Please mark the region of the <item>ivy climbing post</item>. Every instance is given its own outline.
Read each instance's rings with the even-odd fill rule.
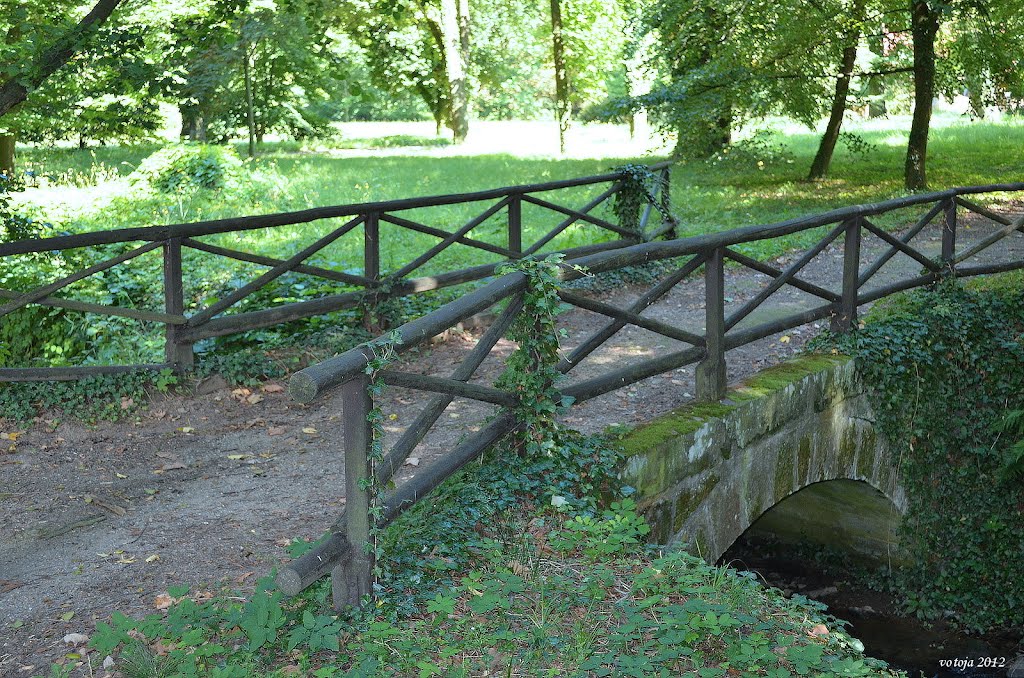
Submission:
[[[382,514],[380,485],[376,478],[375,468],[383,458],[383,414],[378,404],[385,388],[381,372],[397,358],[398,335],[393,332],[386,336],[365,344],[363,349],[371,354],[364,373],[346,382],[342,387],[346,505],[344,528],[349,547],[347,554],[332,570],[332,597],[335,610],[358,605],[373,595],[373,584],[377,571],[377,561],[380,555],[379,536]]]
[[[526,275],[527,285],[521,298],[522,309],[516,316],[508,332],[508,338],[519,345],[506,362],[506,369],[496,382],[498,387],[510,392],[518,399],[513,409],[521,432],[520,451],[529,457],[547,453],[554,449],[557,430],[556,414],[570,404],[555,386],[562,374],[558,371],[560,340],[565,332],[556,326],[556,317],[562,304],[558,294],[563,255],[553,255],[542,260],[529,258],[507,264],[498,270],[499,274],[517,271]]]

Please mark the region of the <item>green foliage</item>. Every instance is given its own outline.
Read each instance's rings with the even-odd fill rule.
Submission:
[[[242,162],[230,147],[199,144],[191,145],[182,144],[161,149],[143,161],[132,175],[134,183],[147,185],[160,192],[172,194],[198,189],[221,189],[237,185]]]
[[[1019,276],[1008,284],[981,283],[964,288],[951,281],[933,290],[906,295],[884,305],[857,333],[829,340],[838,350],[858,358],[866,382],[874,386],[874,407],[879,426],[890,442],[909,501],[900,539],[914,561],[900,578],[908,609],[924,618],[948,616],[970,630],[1021,627],[1024,571],[1019,555],[1024,547],[1024,491],[1018,482],[1009,481],[1020,460],[1016,439],[1020,419],[1015,413],[1024,407],[1024,373],[1018,368],[1024,358],[1024,305]]]
[[[645,206],[649,204],[661,210],[661,204],[653,195],[661,180],[660,175],[651,172],[648,166],[640,164],[628,164],[614,169],[626,175],[622,188],[614,195],[613,211],[620,226],[641,236],[640,229],[641,212]]]
[[[45,410],[61,410],[65,416],[73,417],[89,422],[100,420],[117,420],[133,413],[145,403],[150,389],[159,391],[166,390],[172,383],[173,375],[141,370],[110,375],[95,375],[72,381],[40,382],[14,382],[0,384],[0,410],[4,417],[14,420],[29,420]]]
[[[527,455],[533,457],[553,453],[557,424],[555,417],[561,409],[572,403],[564,401],[555,384],[562,376],[556,367],[559,360],[559,339],[564,336],[565,329],[558,328],[555,320],[563,305],[557,294],[560,285],[559,269],[563,259],[562,255],[553,255],[543,259],[527,258],[503,265],[496,271],[500,275],[512,272],[521,272],[526,276],[527,284],[522,296],[522,308],[513,321],[507,337],[517,343],[517,348],[507,360],[505,370],[496,382],[498,387],[510,392],[519,399],[513,410],[522,428],[522,444]]]

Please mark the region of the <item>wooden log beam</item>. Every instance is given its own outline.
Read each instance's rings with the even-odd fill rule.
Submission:
[[[459,444],[447,454],[418,472],[415,476],[391,493],[383,502],[383,516],[378,526],[383,527],[391,523],[406,509],[427,495],[449,477],[490,447],[515,428],[514,418],[506,412],[487,425],[483,430]],[[326,539],[302,556],[279,570],[276,582],[281,591],[287,595],[296,595],[333,569],[336,563],[349,557],[352,549],[343,532],[347,519],[347,509],[331,529],[330,535]]]
[[[194,249],[236,260],[272,267],[280,266],[285,260],[240,251],[213,245],[192,239],[183,239],[182,245]],[[342,272],[304,264],[300,264],[291,269],[297,273],[301,273],[335,282],[339,282],[356,286],[370,286],[373,282],[367,278]]]
[[[875,225],[865,218],[861,220],[862,226],[870,232],[889,244],[898,249],[903,253],[909,256],[929,270],[934,271],[940,270],[941,266],[910,246]]]
[[[725,256],[746,267],[773,277],[777,278],[783,275],[782,271],[772,266],[742,254],[728,247],[725,251]],[[792,278],[788,282],[791,286],[818,297],[831,301],[839,301],[839,295],[832,291],[796,278]]]
[[[163,363],[161,364],[149,364],[106,366],[81,366],[38,368],[0,368],[0,382],[58,381],[76,380],[91,376],[117,374],[138,371],[159,371],[173,366]]]
[[[478,216],[472,219],[453,233],[449,234],[434,246],[392,274],[393,279],[401,279],[422,266],[501,210],[508,204],[509,199],[505,198],[490,207]]]
[[[795,275],[826,248],[844,231],[845,225],[841,224],[835,228],[813,247],[808,250],[793,263],[790,267],[776,275],[771,283],[763,290],[746,304],[730,316],[726,321],[726,330],[731,329],[763,303],[769,297],[787,283],[792,284],[796,281]],[[827,291],[821,288],[822,293]],[[730,256],[728,251],[725,256]]]
[[[453,400],[455,396],[447,395],[440,395],[432,398],[376,467],[375,472],[379,484],[386,485],[444,411]],[[522,308],[522,298],[518,297],[512,301],[490,326],[470,352],[456,368],[451,375],[451,379],[461,381],[470,379],[508,329]]]
[[[939,202],[932,206],[930,210],[916,222],[915,226],[900,237],[900,241],[907,244],[935,218],[939,213],[943,211],[943,203]],[[891,247],[882,255],[869,267],[860,276],[858,282],[858,287],[861,287],[869,280],[894,256],[900,251],[895,247]]]
[[[628,239],[638,239],[642,237],[637,233],[623,228],[603,219],[591,215],[586,211],[578,211],[529,195],[524,195],[522,200],[571,217],[576,221],[584,221],[613,232]],[[609,194],[602,197],[601,203],[615,192],[606,192]]]
[[[699,346],[704,344],[703,337],[657,320],[592,299],[586,297],[577,293],[562,289],[557,294],[562,300],[579,308],[604,315],[650,331],[671,339]]]
[[[97,273],[104,271],[141,255],[162,246],[160,242],[151,242],[122,254],[89,267],[49,284],[41,286],[20,296],[9,304],[0,307],[0,317],[18,309],[47,297],[57,291]]]
[[[518,402],[517,398],[510,394],[495,388],[456,380],[425,375],[388,370],[380,372],[381,380],[387,385],[465,398],[481,402],[507,407],[515,406]]]
[[[538,252],[571,225],[580,220],[575,216],[571,216],[564,220],[548,233],[537,241],[523,252],[522,256],[530,256]],[[609,197],[618,191],[621,185],[617,183],[611,188],[601,194],[592,200],[577,212],[584,215],[602,203]],[[527,200],[527,196],[523,195],[523,200]]]
[[[704,260],[703,256],[698,255],[693,257],[684,265],[641,295],[628,309],[632,313],[639,313],[659,300],[680,282],[697,270]],[[625,320],[615,319],[608,323],[589,337],[560,361],[557,368],[563,374],[567,373],[619,331],[628,324]]]
[[[47,296],[37,300],[32,303],[44,306],[109,316],[123,317],[141,321],[175,325],[183,325],[187,319],[182,315],[178,315],[92,303]],[[0,298],[15,299],[21,297],[23,293],[7,289],[0,288]]]
[[[190,317],[188,323],[189,327],[198,327],[220,313],[294,268],[307,259],[350,231],[364,221],[364,217],[357,217],[339,228],[320,238],[312,244],[255,279],[232,292],[222,299]]]
[[[531,184],[467,193],[315,208],[298,211],[188,223],[107,230],[83,234],[20,241],[0,244],[0,256],[57,250],[133,241],[162,241],[172,237],[191,238],[220,233],[253,230],[289,225],[296,225],[324,219],[362,216],[370,212],[391,213],[407,210],[498,199],[513,193],[537,193],[622,180],[622,174],[603,175],[536,184]]]
[[[381,220],[388,222],[406,229],[434,236],[445,240],[453,234],[447,231],[394,215],[385,214],[381,216]],[[515,258],[515,253],[510,249],[464,236],[454,238],[454,242],[509,258]]]

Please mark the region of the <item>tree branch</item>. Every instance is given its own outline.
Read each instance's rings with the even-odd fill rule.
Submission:
[[[0,118],[25,100],[31,90],[38,88],[46,79],[66,63],[79,48],[90,30],[104,22],[123,0],[98,0],[95,6],[78,24],[61,35],[50,48],[37,57],[28,67],[16,76],[10,78],[0,85]]]

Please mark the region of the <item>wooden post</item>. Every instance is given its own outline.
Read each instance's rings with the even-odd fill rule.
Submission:
[[[522,194],[512,194],[508,206],[508,249],[518,254],[522,254]]]
[[[831,325],[831,331],[838,333],[843,333],[848,331],[856,325],[857,319],[860,249],[861,239],[860,235],[861,221],[860,216],[846,220],[846,230],[844,240],[844,266],[841,299],[836,313],[832,316]]]
[[[380,280],[380,256],[379,213],[372,212],[367,214],[364,224],[364,276],[375,283]],[[384,330],[387,320],[374,312],[374,308],[380,303],[380,297],[372,292],[377,288],[375,284],[366,290],[372,293],[365,296],[366,305],[363,309],[363,325],[370,333],[375,335]]]
[[[370,488],[365,485],[372,476],[372,469],[369,457],[371,449],[373,432],[369,417],[374,404],[368,390],[370,379],[368,375],[361,374],[342,385],[346,499],[345,522],[345,533],[351,548],[343,559],[332,571],[332,591],[334,608],[339,611],[347,606],[360,604],[363,597],[372,594],[373,555],[370,551]]]
[[[661,172],[662,184],[660,198],[662,217],[662,226],[670,222],[669,216],[671,212],[671,171],[670,167],[665,167]],[[674,227],[665,233],[668,239],[676,239],[678,236]]]
[[[955,264],[954,261],[955,257],[956,243],[957,217],[957,204],[955,199],[949,200],[944,209],[944,216],[942,246],[942,262],[953,272]]]
[[[0,172],[10,177],[14,174],[14,169],[15,136],[11,134],[0,134]]]
[[[184,309],[181,238],[171,238],[164,242],[163,278],[165,301],[165,310],[166,314],[183,315]],[[181,326],[167,324],[165,331],[165,360],[178,373],[186,372],[194,368],[194,354],[192,342],[181,338]]]
[[[704,359],[696,366],[696,389],[697,399],[701,401],[718,401],[725,395],[727,380],[725,354],[725,325],[724,262],[723,249],[719,247],[712,250],[705,262],[706,350]]]

